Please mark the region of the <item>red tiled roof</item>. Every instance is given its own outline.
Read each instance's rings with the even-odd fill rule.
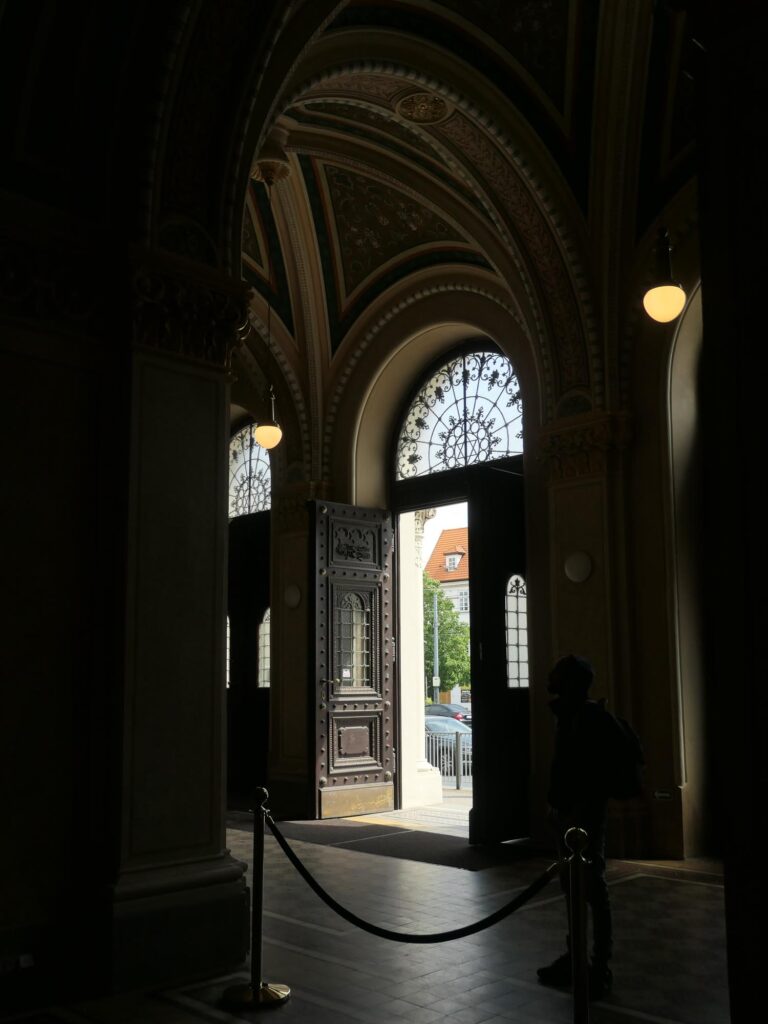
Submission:
[[[426,573],[431,577],[441,582],[469,580],[469,574],[468,527],[463,527],[443,530],[425,567]],[[461,554],[457,568],[451,571],[446,568],[446,557],[450,554]]]

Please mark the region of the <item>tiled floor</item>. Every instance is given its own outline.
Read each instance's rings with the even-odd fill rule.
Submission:
[[[265,862],[264,979],[290,985],[291,1001],[273,1012],[276,1020],[306,1024],[538,1024],[572,1020],[570,994],[537,985],[535,969],[562,951],[565,909],[555,881],[540,897],[506,920],[473,936],[439,945],[408,945],[373,937],[338,918],[313,894],[268,835]],[[594,1024],[649,1022],[684,1024],[726,1024],[728,1018],[721,886],[714,882],[675,877],[656,864],[630,866],[625,862],[610,867],[616,938],[613,993],[591,1009]],[[545,860],[472,871],[364,853],[347,844],[344,848],[294,841],[290,843],[322,885],[360,916],[391,929],[418,932],[445,930],[481,918],[504,903],[546,864]],[[249,976],[244,972],[169,992],[83,1004],[28,1018],[28,1024],[196,1024],[203,1020],[229,1023],[236,1019],[216,1005],[225,986]],[[390,821],[422,828],[431,820],[452,835],[463,827],[460,807],[448,803],[442,811],[409,818],[409,811],[369,819],[373,823]],[[234,856],[250,861],[251,835],[234,829],[228,834]],[[240,1013],[238,1019],[255,1020],[258,1014]],[[702,871],[692,877],[711,877]]]

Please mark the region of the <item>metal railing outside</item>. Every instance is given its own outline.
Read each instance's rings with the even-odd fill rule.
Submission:
[[[472,786],[472,768],[473,758],[471,734],[458,732],[452,733],[426,733],[425,735],[425,755],[430,764],[437,768],[444,779],[454,780],[456,789],[461,789],[464,784]]]

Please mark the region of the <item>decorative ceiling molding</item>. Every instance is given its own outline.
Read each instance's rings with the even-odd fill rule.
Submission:
[[[525,244],[525,249],[537,272],[537,280],[545,294],[552,321],[554,344],[557,355],[560,390],[563,395],[574,389],[590,390],[589,363],[579,325],[579,316],[570,282],[551,230],[520,178],[487,135],[461,114],[457,113],[437,129],[458,147],[478,169],[478,173],[500,198],[512,225]]]
[[[342,316],[361,291],[368,284],[396,259],[401,260],[436,246],[461,246],[467,244],[466,237],[437,213],[402,189],[385,184],[368,175],[364,175],[326,162],[322,167],[327,215],[334,228],[334,239],[337,249],[337,281],[341,302]]]
[[[456,235],[457,241],[444,240],[439,243],[432,241],[388,257],[379,267],[372,270],[365,279],[356,282],[356,292],[346,295],[337,267],[343,259],[343,250],[337,240],[327,194],[323,194],[323,171],[317,160],[302,155],[300,159],[305,186],[314,217],[319,253],[325,279],[326,302],[333,354],[337,351],[345,335],[367,306],[380,293],[419,269],[440,263],[447,265],[462,264],[490,267],[485,258],[459,231]],[[369,166],[357,165],[348,160],[341,169],[345,172],[353,171],[376,183],[377,187],[390,187],[407,210],[406,200],[415,206],[422,197],[396,179],[380,174],[374,177]],[[370,214],[379,207],[370,203]],[[376,226],[382,230],[390,226],[386,224]],[[366,244],[371,245],[370,236]]]
[[[569,207],[558,184],[555,200],[539,174],[534,174],[530,160],[489,115],[482,112],[466,93],[461,95],[445,83],[425,73],[395,62],[350,60],[314,75],[305,86],[319,93],[323,82],[326,91],[330,91],[337,76],[344,76],[349,83],[356,73],[377,78],[389,74],[413,87],[419,86],[443,97],[457,108],[453,115],[430,130],[431,135],[455,146],[452,156],[453,165],[464,158],[467,151],[456,136],[455,127],[463,122],[466,138],[481,155],[498,166],[507,163],[503,176],[519,195],[528,194],[531,200],[524,203],[528,224],[523,224],[523,232],[515,230],[514,209],[504,187],[494,187],[486,199],[502,211],[508,227],[527,242],[527,256],[530,266],[547,269],[546,279],[531,297],[533,309],[550,300],[549,287],[556,284],[555,307],[549,330],[540,320],[539,328],[542,345],[549,336],[561,351],[557,363],[563,398],[569,388],[585,388],[592,393],[591,402],[594,408],[603,408],[605,403],[603,357],[593,311],[589,278],[582,255],[584,242],[577,245],[562,213]],[[462,176],[479,192],[493,185],[476,152],[474,161],[467,161]],[[584,226],[577,215],[572,215],[581,238]],[[292,91],[293,102],[298,102],[303,91],[299,88]],[[537,246],[543,242],[546,248],[546,258],[542,259]],[[497,173],[493,176],[498,182],[502,176]]]
[[[287,278],[285,257],[275,218],[275,212],[268,199],[265,184],[252,180],[247,195],[244,216],[244,234],[241,243],[241,270],[243,278],[270,303],[275,313],[281,318],[290,334],[294,333],[294,323],[292,301]]]
[[[583,151],[590,141],[574,139],[579,127],[584,134],[583,111],[591,104],[595,45],[600,9],[599,0],[520,0],[511,6],[503,0],[421,0],[417,3],[379,4],[352,0],[329,25],[318,44],[331,48],[339,36],[399,34],[403,39],[428,40],[431,46],[466,64],[472,73],[483,75],[514,102],[562,160],[568,148]]]
[[[278,189],[279,205],[286,233],[286,247],[293,272],[292,278],[293,304],[298,312],[295,325],[295,342],[307,374],[306,392],[309,411],[310,442],[308,472],[310,481],[320,479],[320,459],[322,420],[322,396],[325,370],[327,362],[321,355],[330,350],[328,321],[322,270],[317,247],[317,237],[306,195],[302,187],[303,181],[294,156],[291,183]]]
[[[472,202],[479,202],[460,175],[452,174],[444,161],[444,154],[438,140],[416,124],[403,121],[397,115],[366,100],[359,99],[326,97],[322,100],[304,103],[291,108],[285,116],[292,119],[305,132],[328,133],[340,138],[354,137],[359,141],[416,165],[445,183],[464,188]]]

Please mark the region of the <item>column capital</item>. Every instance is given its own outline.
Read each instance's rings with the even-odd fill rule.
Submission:
[[[232,353],[245,339],[250,330],[247,311],[249,289],[244,283],[203,267],[182,266],[175,260],[160,259],[149,255],[134,262],[132,281],[132,318],[133,344],[137,347],[154,350],[223,369],[228,368]]]
[[[627,413],[605,413],[581,416],[555,422],[544,430],[539,439],[538,457],[549,464],[551,479],[558,480],[586,477],[604,476],[608,469],[611,455],[625,449],[631,441],[631,420]]]

